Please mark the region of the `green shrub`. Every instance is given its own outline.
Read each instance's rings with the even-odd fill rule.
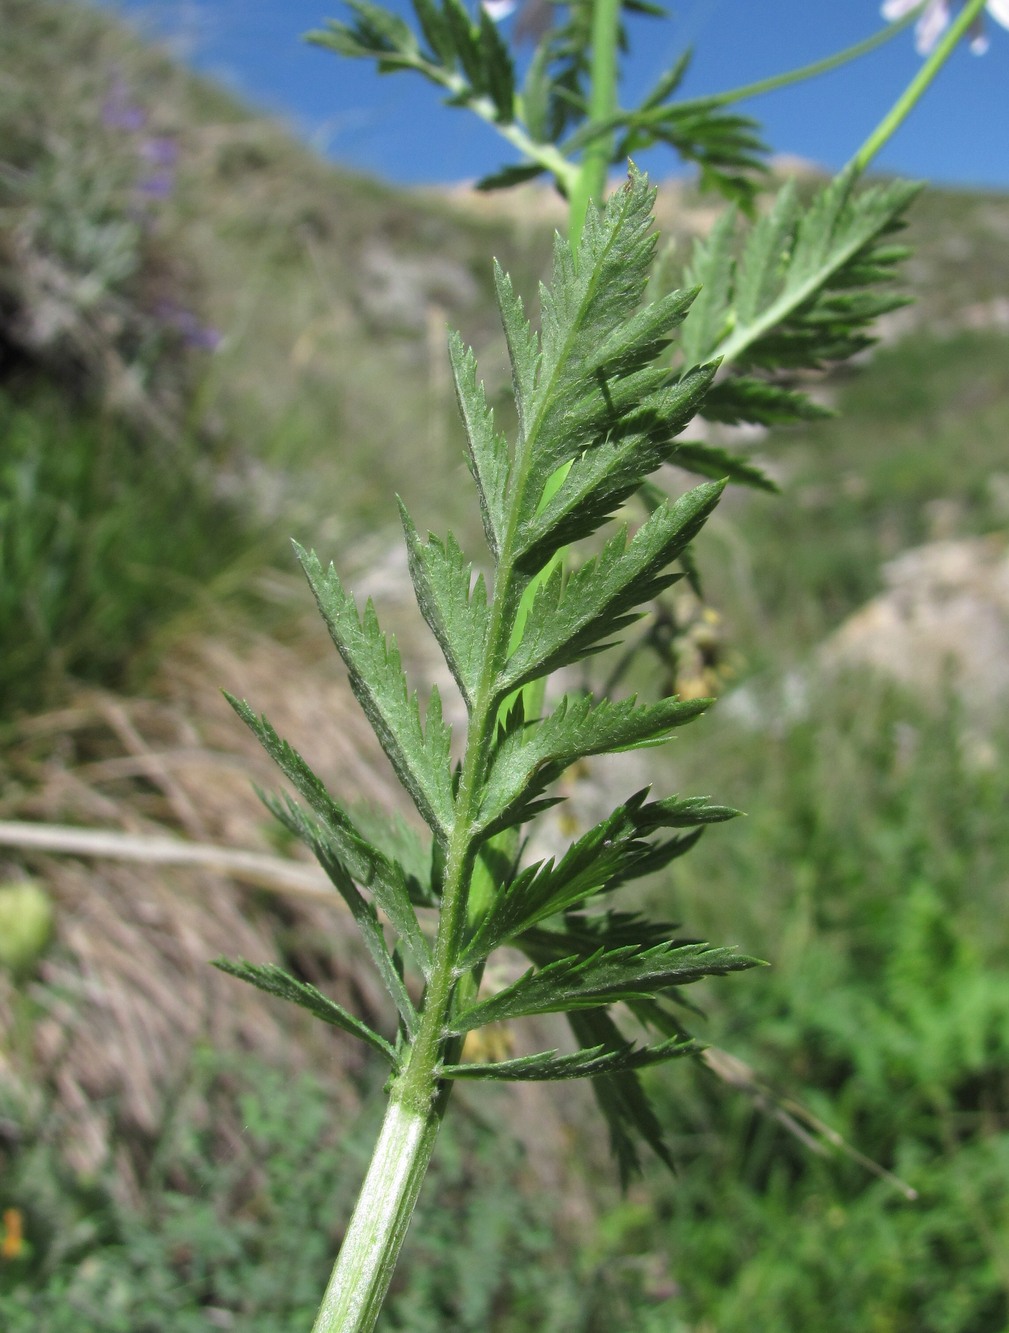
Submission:
[[[26,1247],[18,1261],[0,1262],[0,1327],[11,1333],[192,1333],[218,1327],[261,1333],[302,1327],[311,1321],[334,1244],[331,1218],[347,1208],[363,1172],[380,1105],[371,1097],[355,1125],[333,1124],[331,1095],[318,1080],[205,1055],[198,1058],[192,1080],[154,1152],[141,1214],[121,1207],[101,1183],[78,1180],[58,1161],[58,1124],[23,1120],[19,1148],[3,1161],[0,1207],[23,1211]],[[629,1326],[628,1294],[608,1274],[604,1250],[583,1264],[568,1265],[559,1245],[554,1205],[537,1196],[534,1181],[516,1189],[523,1151],[506,1129],[472,1114],[460,1114],[448,1129],[382,1325],[388,1332],[425,1333],[429,1330],[571,1333]],[[241,1135],[227,1137],[221,1127],[235,1119]],[[580,1237],[568,1238],[575,1249],[588,1248]]]
[[[67,675],[102,683],[115,683],[141,654],[147,637],[173,613],[204,598],[251,539],[238,517],[214,497],[187,442],[154,450],[125,426],[64,399],[54,388],[34,387],[20,393],[0,391],[0,546],[0,637],[5,645],[0,668],[0,715],[50,704]]]
[[[738,941],[777,961],[753,986],[746,1009],[719,1013],[711,1036],[758,1072],[762,1105],[707,1078],[687,1093],[657,1080],[653,1086],[681,1164],[681,1177],[654,1208],[651,1248],[665,1248],[681,1291],[670,1307],[689,1329],[815,1328],[828,1333],[1003,1333],[1008,1321],[1009,1207],[1003,1186],[1009,1164],[1009,997],[1004,968],[1009,932],[1002,901],[1009,871],[1009,841],[1000,834],[1009,787],[1007,764],[981,760],[963,731],[955,705],[932,717],[910,700],[862,679],[812,695],[808,719],[759,736],[722,722],[706,772],[756,794],[733,836],[702,843],[679,888],[685,912],[706,929],[727,929],[721,909],[701,887],[731,879],[751,886],[747,904],[734,910]],[[915,1200],[815,1134],[824,1156],[798,1140],[782,1121],[799,1103],[840,1134],[853,1149],[908,1182],[919,1194]],[[994,754],[1005,753],[1002,730],[993,727]]]

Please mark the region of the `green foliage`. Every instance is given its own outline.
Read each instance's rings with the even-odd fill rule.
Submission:
[[[555,802],[549,786],[584,757],[659,744],[705,710],[708,701],[668,698],[652,703],[566,695],[541,716],[529,715],[522,689],[613,644],[648,602],[682,576],[669,566],[683,559],[721,496],[724,481],[703,484],[674,503],[653,497],[648,518],[631,540],[621,529],[574,572],[545,569],[562,547],[592,536],[664,461],[764,485],[751,465],[696,442],[680,452],[677,435],[701,407],[731,391],[760,415],[793,418],[815,415],[798,393],[747,374],[755,365],[805,366],[858,350],[866,322],[894,302],[868,294],[852,300],[834,293],[890,274],[898,252],[880,250],[880,239],[895,228],[912,192],[894,187],[853,195],[850,174],[824,191],[806,214],[787,188],[735,258],[732,213],[695,256],[693,275],[706,285],[643,304],[654,250],[648,188],[635,171],[599,216],[590,210],[576,251],[557,237],[552,285],[542,291],[539,330],[535,333],[507,275],[497,269],[498,298],[512,370],[516,431],[513,445],[497,427],[471,352],[453,338],[450,359],[493,572],[479,575],[456,537],[423,539],[401,506],[415,597],[465,701],[469,724],[460,761],[433,690],[424,713],[370,601],[362,615],[333,568],[300,551],[307,576],[362,708],[433,838],[429,877],[421,871],[411,894],[405,869],[370,845],[294,752],[243,704],[239,709],[324,824],[320,828],[291,802],[270,805],[319,858],[356,917],[400,1013],[408,1042],[398,1062],[402,1087],[427,1104],[433,1080],[463,1078],[535,1080],[591,1076],[623,1178],[639,1166],[637,1138],[668,1162],[669,1152],[636,1071],[697,1050],[677,1013],[683,984],[756,965],[752,958],[680,938],[666,924],[595,907],[598,896],[672,863],[692,847],[705,826],[732,813],[697,798],[648,803],[640,793],[553,862],[523,867],[516,840],[523,825]],[[554,1012],[567,1013],[579,1050],[567,1056],[548,1051],[469,1068],[458,1060],[461,1035],[489,1023]],[[368,888],[429,984],[419,1012],[404,1001],[397,944],[389,944],[353,880]],[[487,958],[505,944],[525,950],[534,967],[495,996],[476,995]],[[427,957],[413,903],[439,905],[438,941]],[[632,1043],[610,1014],[621,1003],[657,1042]],[[716,382],[710,352],[726,355],[734,375]],[[270,975],[272,987],[301,1003],[318,1003]],[[683,334],[674,370],[663,355],[678,328]],[[665,840],[654,836],[668,827],[684,831]]]
[[[397,1062],[396,1050],[387,1041],[337,1003],[326,996],[315,986],[298,980],[276,965],[256,965],[243,961],[218,959],[213,962],[220,970],[246,981],[268,993],[290,1001],[304,1008],[323,1021],[359,1038],[395,1066]]]
[[[759,781],[766,795],[733,839],[702,843],[689,875],[677,876],[677,904],[712,930],[722,929],[729,910],[709,897],[702,885],[731,878],[755,886],[731,914],[779,963],[762,977],[745,1010],[714,1006],[725,1044],[755,1070],[756,1094],[728,1096],[722,1084],[650,1085],[682,1168],[674,1187],[655,1198],[646,1245],[674,1253],[681,1296],[669,1306],[689,1329],[706,1319],[730,1333],[765,1325],[816,1326],[835,1333],[871,1328],[999,1333],[1009,1316],[1005,1280],[1007,1217],[1003,1179],[1009,1156],[1003,1109],[1009,1096],[1009,1001],[1003,973],[1009,934],[1001,904],[1009,860],[1009,842],[996,834],[1008,788],[1004,724],[994,721],[990,738],[999,760],[979,763],[965,739],[955,705],[931,715],[913,698],[860,677],[812,696],[809,719],[751,736],[734,726],[714,727],[704,764],[744,791]],[[804,1106],[863,1156],[898,1174],[918,1192],[912,1201],[812,1130],[812,1147],[790,1133],[788,1117]]]
[[[1009,366],[1005,335],[994,331],[958,332],[941,338],[923,329],[874,352],[872,360],[854,376],[841,376],[832,387],[837,416],[814,426],[800,425],[779,436],[770,436],[761,448],[777,475],[787,478],[792,504],[768,506],[755,503],[735,512],[729,533],[733,551],[752,550],[762,572],[757,592],[751,561],[722,560],[717,536],[710,536],[705,591],[730,622],[751,670],[772,663],[779,667],[800,658],[881,589],[881,566],[901,551],[943,535],[976,536],[1000,531],[1006,523],[1006,504],[1000,497],[1009,419]]]
[[[449,104],[464,106],[496,127],[503,137],[521,152],[524,160],[491,173],[477,184],[481,190],[504,188],[549,172],[562,193],[568,194],[578,170],[577,156],[600,139],[607,139],[607,161],[622,168],[639,151],[662,143],[700,170],[702,184],[750,207],[767,153],[754,121],[725,108],[717,97],[678,103],[672,100],[689,66],[689,52],[662,75],[638,107],[599,120],[589,117],[592,6],[589,0],[574,0],[545,23],[521,83],[512,54],[484,7],[478,7],[479,19],[472,19],[462,0],[412,0],[417,30],[397,15],[368,0],[348,0],[351,22],[328,21],[325,29],[311,33],[308,39],[343,56],[373,60],[379,73],[411,69],[444,91]],[[665,17],[664,9],[636,0],[623,0],[620,13]],[[616,40],[622,51],[627,45],[622,21]]]
[[[635,1076],[650,1048],[632,1046],[604,1009],[571,1012],[579,1051],[440,1068],[454,1078],[592,1076],[624,1175],[636,1168],[636,1137],[682,1167],[674,1189],[580,1228],[600,1264],[553,1265],[546,1204],[507,1187],[524,1163],[498,1131],[480,1137],[468,1116],[450,1128],[385,1318],[388,1328],[673,1330],[778,1326],[1000,1332],[1005,1326],[1005,1009],[1001,972],[1004,772],[965,767],[958,738],[913,715],[919,759],[909,770],[897,762],[909,710],[878,708],[862,693],[796,728],[782,723],[754,737],[714,721],[697,783],[744,798],[753,815],[737,837],[703,840],[680,887],[683,915],[713,938],[740,937],[780,965],[759,979],[745,1013],[715,1012],[728,1044],[842,1130],[853,1145],[911,1178],[922,1198],[912,1207],[850,1163],[822,1161],[742,1097]],[[958,530],[987,531],[1005,522],[997,488],[1006,438],[1004,340],[993,332],[904,340],[839,391],[846,420],[802,426],[817,411],[774,367],[854,349],[871,311],[839,279],[876,284],[895,260],[882,207],[862,251],[848,257],[847,202],[819,209],[824,245],[808,234],[812,269],[842,301],[798,301],[800,207],[787,226],[783,201],[747,233],[726,229],[685,328],[704,360],[747,332],[738,359],[702,399],[709,419],[798,423],[776,450],[790,503],[733,508],[732,537],[760,572],[759,633],[742,644],[752,660],[805,647],[875,588],[881,558],[928,535],[936,495],[956,503]],[[3,1204],[29,1204],[31,1248],[17,1265],[1,1265],[0,1323],[13,1330],[202,1328],[229,1315],[249,1329],[307,1325],[327,1265],[325,1221],[349,1202],[351,1183],[332,1163],[348,1153],[359,1170],[372,1123],[331,1147],[328,1094],[253,1071],[241,1165],[278,1164],[251,1196],[238,1191],[207,1130],[195,1130],[183,1163],[170,1155],[154,1221],[124,1216],[69,1176],[46,1181],[26,1128],[18,1167],[3,1170]],[[360,234],[432,233],[468,255],[475,239],[417,200],[407,210],[369,187],[331,187],[338,204],[323,209],[315,169],[206,88],[217,122],[245,137],[226,144],[193,191],[229,241],[210,256],[219,294],[259,273],[249,326],[227,370],[226,414],[263,448],[273,420],[314,447],[325,429],[362,444],[349,501],[356,530],[365,530],[428,402],[409,374],[365,411],[368,388],[385,379],[386,347],[369,362],[359,327],[338,336],[325,385],[268,375],[309,321],[318,270],[300,274],[298,239],[306,229],[342,291],[338,254],[356,255]],[[676,934],[600,908],[600,897],[693,848],[704,825],[732,812],[686,799],[676,816],[640,793],[550,861],[528,866],[512,847],[480,849],[501,869],[498,897],[460,932],[466,969],[512,938],[542,971],[561,962],[575,975],[605,942],[635,958]],[[433,966],[415,908],[436,906],[444,885],[445,853],[332,800],[296,754],[249,716],[312,813],[277,799],[272,808],[315,852],[356,917],[391,998],[390,1023],[413,1040],[418,1021],[390,935],[422,976]],[[497,681],[507,691],[601,647],[645,604],[621,601],[626,586],[670,578],[661,559],[678,502],[631,540],[620,533],[548,583]],[[540,44],[518,101],[481,26],[447,8],[428,10],[428,45],[474,87],[488,116],[544,145],[566,133],[570,153],[584,146],[622,122],[584,132],[585,6]],[[417,597],[472,714],[491,622],[493,586],[451,538],[423,541],[405,517]],[[999,273],[999,201],[946,198],[919,210],[934,276],[923,313],[956,328]],[[93,270],[106,296],[121,292],[139,252],[136,230],[95,225],[97,199],[66,190],[85,168],[68,150],[31,198],[62,261]],[[506,544],[510,449],[494,428],[473,355],[457,341],[453,358],[493,556]],[[99,599],[65,597],[52,623],[96,627],[89,658],[59,651],[48,661],[108,680],[118,671],[105,649],[135,644],[143,616],[116,639],[116,581],[167,563],[161,553],[108,565]],[[38,35],[35,16],[57,7],[4,0],[19,99],[29,84],[43,113],[80,71],[108,68],[88,50],[62,60],[66,78],[37,73],[36,56],[63,47]],[[44,486],[25,510],[40,533],[4,514],[36,573],[78,524]],[[222,537],[221,508],[165,502],[170,524],[156,510],[160,483],[131,505],[142,539],[181,528]],[[77,415],[88,447],[64,447],[70,433],[44,432],[24,451],[41,470],[103,457],[111,427]],[[669,1263],[679,1292],[656,1305],[613,1300],[619,1266]],[[705,477],[771,484],[751,463],[716,448],[677,441],[675,460]],[[677,1028],[682,992],[627,1006],[662,1032],[661,1059],[693,1049]],[[504,301],[517,382],[531,402],[539,352],[517,303]],[[673,103],[683,63],[644,102],[690,152],[694,103]],[[742,639],[747,568],[708,572]],[[144,609],[174,606],[175,580],[143,582]],[[20,153],[36,112],[5,121],[6,142]],[[92,533],[65,566],[88,569],[105,536]],[[4,645],[28,644],[38,625],[6,621]],[[32,584],[32,608],[61,590],[60,574]],[[729,906],[709,886],[732,882],[753,890]],[[400,689],[390,654],[374,637],[367,648]],[[246,186],[253,171],[264,203],[250,213]],[[535,161],[505,173],[506,180],[553,169]],[[205,584],[222,553],[209,558],[187,585]],[[950,227],[959,237],[956,263],[942,257]],[[353,377],[338,363],[352,345]],[[538,725],[514,713],[515,731]]]
[[[572,1058],[550,1052],[483,1071],[494,1078],[599,1077],[634,1084],[625,1133],[645,1123],[647,1140],[657,1140],[634,1069],[694,1049],[664,1008],[665,998],[690,981],[751,967],[755,962],[730,950],[668,939],[668,927],[623,915],[572,915],[570,910],[682,854],[705,825],[732,813],[697,799],[650,802],[640,793],[552,866],[502,868],[486,903],[470,893],[474,866],[501,861],[492,839],[520,826],[549,803],[549,785],[580,758],[660,743],[703,711],[707,701],[666,699],[650,704],[567,695],[542,718],[527,717],[522,697],[503,707],[517,686],[584,657],[630,622],[639,606],[672,580],[665,570],[699,531],[722,491],[708,483],[673,505],[661,504],[630,543],[623,530],[578,575],[545,583],[533,605],[525,638],[515,629],[524,593],[559,546],[592,532],[663,460],[676,455],[676,434],[703,399],[713,367],[678,375],[652,362],[689,309],[692,293],[674,293],[641,310],[653,246],[648,185],[635,172],[602,216],[588,218],[577,255],[558,239],[552,288],[543,292],[541,333],[534,335],[507,278],[498,274],[499,295],[512,364],[518,432],[512,448],[494,427],[471,356],[455,345],[457,385],[494,568],[493,578],[472,583],[472,566],[453,537],[422,542],[404,509],[404,523],[417,600],[463,693],[470,720],[463,760],[456,765],[436,690],[422,720],[419,700],[409,689],[396,645],[385,638],[371,602],[362,616],[334,570],[302,552],[302,563],[356,694],[380,742],[433,837],[432,876],[420,899],[440,902],[441,923],[418,1024],[390,978],[399,976],[398,947],[389,945],[354,881],[369,889],[416,962],[426,962],[405,870],[369,843],[292,749],[244,704],[235,705],[323,824],[318,825],[292,802],[272,806],[314,851],[354,913],[405,1023],[409,1045],[397,1061],[404,1080],[460,1074],[455,1037],[492,1021],[550,1012],[606,1011],[617,1002],[634,1001],[647,1026],[667,1027],[659,1044],[634,1048],[608,1018]],[[474,1001],[487,954],[509,942],[528,949],[536,967],[496,997]],[[352,1032],[355,1020],[291,978],[243,963],[226,966],[237,975],[304,1005]],[[562,930],[526,939],[531,926],[561,913]],[[438,1067],[416,1064],[427,1040],[437,1053]],[[550,500],[547,484],[562,465],[568,476]],[[663,842],[651,838],[670,826],[691,832]],[[390,1052],[383,1039],[363,1029],[357,1034]]]
[[[713,420],[767,424],[813,419],[827,414],[805,395],[753,372],[812,369],[850,357],[872,342],[866,330],[880,315],[906,304],[906,297],[872,291],[874,285],[892,280],[896,265],[908,252],[890,241],[919,188],[901,182],[871,187],[856,194],[857,173],[848,170],[820,190],[810,204],[803,205],[792,182],[782,187],[771,209],[750,226],[742,250],[736,254],[737,217],[732,209],[724,213],[706,240],[697,243],[687,277],[702,289],[683,326],[681,345],[685,364],[694,365],[718,357],[729,363],[737,373],[722,379],[707,396],[704,413]]]
[[[742,958],[731,949],[710,949],[704,944],[679,944],[672,942],[649,949],[634,946],[598,951],[584,959],[568,957],[529,972],[504,990],[455,1016],[458,1031],[466,1031],[489,1022],[498,1022],[532,1014],[600,1008],[621,1001],[633,1001],[643,996],[654,996],[708,976],[721,975],[753,966],[753,959]]]
[[[59,1119],[4,1104],[0,1208],[17,1207],[23,1215],[26,1249],[16,1261],[0,1261],[0,1327],[10,1333],[204,1333],[208,1327],[232,1327],[263,1333],[309,1325],[331,1258],[333,1210],[348,1205],[370,1148],[380,1107],[376,1089],[366,1097],[364,1110],[349,1117],[333,1117],[332,1089],[315,1076],[292,1077],[243,1057],[240,1063],[202,1052],[161,1134],[143,1181],[143,1206],[123,1206],[104,1177],[84,1182],[59,1161]],[[581,1328],[602,1331],[605,1317],[627,1312],[628,1285],[574,1231],[566,1232],[559,1211],[545,1202],[524,1151],[505,1123],[491,1123],[462,1108],[445,1130],[380,1328],[420,1333],[441,1328],[518,1333],[532,1324],[555,1333]],[[235,1118],[241,1131],[224,1135],[220,1127]],[[567,1262],[568,1241],[581,1256],[575,1265]],[[19,1144],[12,1157],[7,1146],[16,1126]]]
[[[23,385],[18,391],[0,392],[0,434],[4,439],[0,470],[0,635],[5,645],[0,666],[0,715],[24,708],[45,708],[58,694],[67,675],[109,684],[121,679],[128,665],[142,658],[145,642],[172,614],[192,606],[253,541],[247,527],[230,508],[213,497],[186,442],[180,442],[173,457],[161,457],[143,447],[133,430],[65,400],[42,386]]]

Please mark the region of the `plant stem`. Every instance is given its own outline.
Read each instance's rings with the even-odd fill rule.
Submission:
[[[391,1098],[374,1153],[313,1328],[312,1333],[370,1333],[380,1312],[432,1153],[444,1105],[441,1098],[426,1116]]]
[[[514,555],[520,505],[515,501],[498,562],[485,655],[469,725],[452,826],[445,849],[444,885],[430,979],[417,1034],[391,1092],[389,1109],[354,1213],[312,1333],[371,1333],[377,1320],[419,1193],[453,1085],[438,1078],[443,1059],[456,1060],[462,1041],[446,1035],[455,994],[474,995],[479,976],[457,970],[479,842],[478,813],[501,702],[496,683],[507,654],[519,600]],[[520,497],[527,482],[530,460],[528,448],[518,465],[515,488]]]
[[[521,125],[513,121],[502,123],[497,109],[491,98],[486,96],[472,97],[468,81],[461,75],[424,63],[421,68],[433,81],[439,83],[456,97],[464,97],[468,108],[487,123],[502,137],[531,161],[536,162],[552,174],[570,196],[578,186],[579,166],[571,161],[553,144],[539,142],[531,138]]]
[[[588,125],[604,123],[612,118],[617,108],[617,55],[620,13],[620,0],[594,0],[592,21],[589,110]],[[607,173],[611,161],[613,136],[611,132],[594,138],[585,149],[570,200],[568,236],[575,254],[590,204],[602,205]]]
[[[902,95],[853,157],[850,165],[862,172],[889,140],[907,117],[933,81],[973,22],[980,16],[986,0],[968,0],[964,6]]]
[[[834,54],[793,70],[707,97],[701,97],[678,105],[690,107],[694,103],[708,106],[724,106],[757,97],[830,72],[869,53],[888,42],[916,19],[917,13],[914,10],[897,21],[890,24],[866,38]]]

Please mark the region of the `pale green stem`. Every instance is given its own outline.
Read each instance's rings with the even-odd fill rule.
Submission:
[[[619,36],[620,0],[594,0],[591,37],[590,87],[588,125],[603,124],[612,118],[617,108],[617,53]],[[585,149],[570,200],[568,236],[575,254],[589,208],[593,202],[598,206],[602,205],[612,155],[613,131],[594,138]]]
[[[552,144],[541,143],[535,140],[515,121],[501,123],[496,107],[490,98],[467,96],[466,106],[493,127],[498,134],[515,147],[527,158],[549,171],[564,188],[569,197],[577,187],[579,166],[571,161]],[[438,82],[456,95],[469,93],[469,84],[463,77],[432,67],[427,67]]]
[[[698,104],[723,106],[754,98],[830,72],[844,65],[869,54],[889,41],[915,20],[918,11],[914,11],[874,33],[869,37],[832,55],[793,70],[707,97],[694,99]],[[691,106],[692,102],[684,102],[678,106]]]
[[[366,1333],[373,1328],[387,1292],[437,1136],[441,1117],[435,1114],[424,1115],[394,1099],[389,1103],[378,1142],[313,1328],[312,1333]]]
[[[955,48],[984,8],[985,0],[968,0],[903,94],[853,157],[851,164],[857,171],[863,171],[902,124],[950,57]]]

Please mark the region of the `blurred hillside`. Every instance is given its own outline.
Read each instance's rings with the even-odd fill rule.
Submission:
[[[345,797],[402,809],[287,553],[291,534],[335,560],[395,625],[422,683],[442,669],[412,617],[393,494],[402,493],[418,522],[478,539],[444,349],[447,326],[474,344],[500,418],[509,421],[507,362],[492,299],[492,254],[530,297],[547,266],[557,203],[534,188],[475,200],[461,190],[404,192],[341,171],[93,10],[60,0],[0,0],[0,725],[3,742],[0,819],[260,852],[259,876],[209,864],[193,869],[0,845],[0,1327],[15,1333],[306,1327],[371,1139],[382,1074],[331,1031],[321,1033],[205,965],[221,951],[280,962],[384,1026],[388,1022],[348,932],[251,789],[276,784],[271,767],[220,698],[220,685],[250,698]],[[699,546],[705,600],[670,596],[648,624],[628,677],[637,688],[722,692],[722,706],[678,744],[661,782],[714,794],[751,815],[708,837],[655,892],[691,932],[740,943],[775,966],[705,997],[705,1035],[730,1056],[651,1081],[682,1172],[618,1198],[587,1090],[460,1096],[384,1327],[391,1329],[732,1332],[757,1328],[1005,1333],[1009,1284],[1009,989],[1006,985],[1009,766],[1002,643],[1009,502],[1009,197],[926,191],[914,209],[904,276],[916,303],[888,317],[862,362],[813,385],[838,418],[785,432],[722,432],[776,477],[781,496],[731,494]],[[718,205],[681,183],[661,186],[657,210],[671,283]],[[569,778],[574,819],[598,800],[603,773]],[[280,887],[290,864],[304,875],[299,894]],[[890,1171],[919,1193],[909,1204]]]

